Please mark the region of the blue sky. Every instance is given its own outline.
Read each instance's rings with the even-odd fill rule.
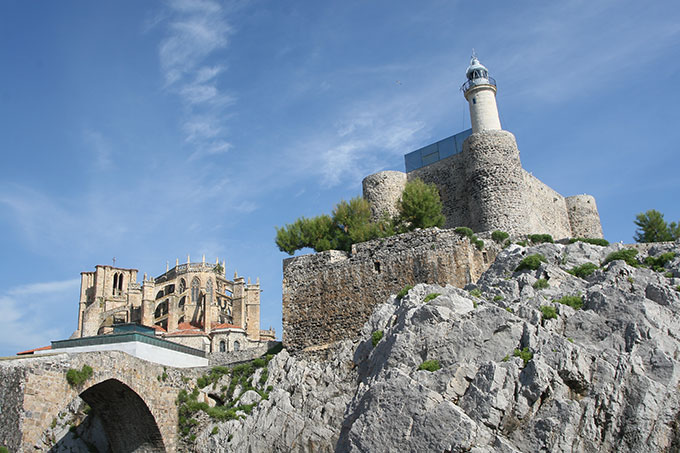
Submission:
[[[281,260],[287,256],[274,246],[274,227],[331,210],[337,201],[360,195],[362,177],[384,169],[403,170],[403,154],[470,127],[466,103],[459,89],[473,47],[498,83],[498,104],[503,127],[516,135],[524,167],[564,195],[587,193],[595,195],[608,240],[632,242],[634,215],[655,207],[670,220],[680,220],[678,146],[680,139],[680,5],[675,1],[466,2],[452,1],[195,1],[6,1],[0,2],[0,232],[0,356],[68,337],[76,327],[80,272],[112,261],[156,276],[191,253],[192,261],[226,259],[228,273],[262,278],[262,327],[274,326],[281,336]]]

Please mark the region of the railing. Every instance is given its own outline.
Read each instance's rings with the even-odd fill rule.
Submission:
[[[52,349],[64,349],[76,347],[132,342],[136,341],[167,349],[200,357],[206,357],[206,352],[201,350],[157,338],[136,332],[132,333],[101,335],[75,339],[51,341]]]
[[[462,85],[460,89],[464,92],[468,91],[472,87],[480,85],[489,85],[496,86],[496,82],[494,78],[490,77],[485,78],[480,78],[469,80]]]

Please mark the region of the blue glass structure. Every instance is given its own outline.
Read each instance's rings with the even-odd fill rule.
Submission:
[[[462,152],[463,142],[472,132],[472,128],[464,131],[419,149],[409,153],[404,156],[405,162],[405,170],[407,173],[422,167],[426,166],[453,155]]]

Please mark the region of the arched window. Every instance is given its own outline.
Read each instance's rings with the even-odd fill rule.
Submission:
[[[156,318],[166,315],[168,312],[168,300],[165,300],[158,305],[154,313]]]
[[[213,283],[211,279],[208,279],[206,283],[206,294],[207,302],[209,306],[212,305],[213,299]]]
[[[118,286],[119,294],[122,294],[123,282],[123,275],[124,274],[120,273],[118,275]]]
[[[183,294],[186,289],[186,281],[182,278],[179,283],[179,294]]]
[[[219,351],[222,352],[226,352],[226,343],[223,339],[219,344]]]
[[[114,273],[113,278],[112,294],[115,295],[117,294],[118,280],[118,273]]]
[[[234,341],[233,345],[234,351],[239,351],[240,349],[240,343],[238,341]]]
[[[200,280],[196,277],[194,277],[191,284],[191,297],[192,303],[198,303],[200,291],[199,290],[200,284]]]

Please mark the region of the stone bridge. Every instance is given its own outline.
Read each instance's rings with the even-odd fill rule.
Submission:
[[[98,417],[111,450],[115,452],[176,452],[178,417],[175,401],[181,386],[180,374],[174,369],[166,369],[162,366],[139,359],[118,351],[107,351],[72,354],[57,354],[4,360],[0,360],[0,446],[7,446],[11,452],[47,451],[51,449],[55,440],[46,440],[45,433],[54,427],[57,419],[79,396],[90,406],[92,414]],[[84,364],[94,369],[92,376],[74,389],[67,381],[66,374],[70,368],[81,370]]]

